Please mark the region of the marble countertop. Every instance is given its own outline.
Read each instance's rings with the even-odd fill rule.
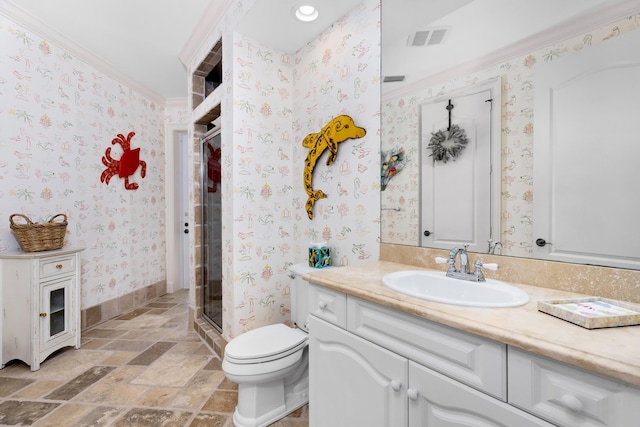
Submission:
[[[479,308],[458,306],[427,301],[404,295],[389,289],[382,282],[382,276],[388,273],[404,270],[418,270],[422,268],[386,261],[378,261],[359,265],[314,271],[302,277],[308,281],[395,309],[494,340],[635,385],[640,387],[640,325],[611,328],[587,329],[538,311],[537,301],[582,297],[586,295],[512,283],[529,294],[531,300],[524,306],[508,308]]]

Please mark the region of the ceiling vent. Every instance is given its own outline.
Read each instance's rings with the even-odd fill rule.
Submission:
[[[404,81],[405,77],[404,75],[399,75],[397,76],[385,76],[383,79],[383,83],[395,82],[399,82]]]
[[[417,31],[408,37],[407,45],[410,47],[420,47],[437,45],[443,43],[446,39],[450,31],[450,27],[431,27],[424,30]]]

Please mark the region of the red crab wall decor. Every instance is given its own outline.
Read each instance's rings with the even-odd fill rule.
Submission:
[[[135,173],[139,166],[142,166],[140,177],[144,178],[146,174],[146,162],[139,159],[140,155],[140,147],[132,150],[130,147],[131,140],[136,132],[130,132],[125,139],[124,134],[119,134],[112,140],[112,144],[119,143],[124,151],[119,160],[111,158],[111,147],[107,148],[105,154],[102,158],[102,162],[107,168],[101,173],[100,181],[108,185],[111,178],[118,173],[119,178],[124,178],[125,182],[124,185],[127,190],[135,190],[140,186],[136,183],[129,183],[129,177]]]
[[[209,151],[209,157],[207,162],[208,174],[208,178],[213,181],[212,186],[207,187],[208,192],[217,192],[217,184],[221,183],[221,165],[220,161],[221,157],[221,148],[214,148],[211,144],[207,143]]]

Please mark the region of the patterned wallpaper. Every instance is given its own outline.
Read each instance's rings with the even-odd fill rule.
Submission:
[[[82,308],[89,307],[165,279],[164,262],[164,108],[72,56],[69,52],[54,45],[4,16],[0,16],[0,185],[0,252],[17,249],[18,245],[9,227],[9,216],[14,213],[23,213],[36,222],[43,222],[56,213],[66,213],[69,223],[64,247],[85,247],[82,257]],[[112,158],[119,159],[122,152],[120,146],[110,144],[117,134],[127,134],[132,131],[136,133],[131,142],[131,148],[141,148],[140,159],[146,162],[146,178],[141,178],[139,168],[130,179],[141,187],[133,191],[125,190],[122,180],[115,175],[108,186],[100,182],[100,175],[105,168],[101,161],[106,149],[112,147]]]
[[[232,75],[232,134],[223,130],[223,164],[228,187],[223,187],[223,259],[224,336],[231,338],[247,330],[288,319],[290,315],[290,280],[286,274],[288,265],[306,262],[309,241],[327,240],[332,248],[335,265],[345,265],[378,258],[379,176],[379,45],[371,40],[379,40],[379,1],[366,1],[294,55],[284,53],[237,33],[233,34],[232,65],[223,72]],[[303,188],[302,171],[307,149],[300,144],[307,134],[317,132],[332,118],[341,114],[349,115],[368,132],[366,137],[341,144],[336,162],[328,167],[321,158],[314,176],[314,187],[323,189],[330,196],[316,204],[312,222],[307,217],[305,206],[307,196]]]
[[[379,223],[380,127],[380,0],[364,2],[297,53],[295,58],[294,111],[295,152],[294,171],[296,194],[297,222],[296,251],[306,252],[309,242],[328,241],[333,250],[334,265],[347,265],[378,258]],[[350,115],[357,126],[365,128],[367,135],[358,139],[350,139],[340,144],[338,157],[331,167],[325,166],[326,155],[320,158],[314,172],[313,188],[322,189],[329,197],[315,202],[313,222],[308,220],[304,206],[307,196],[301,184],[304,160],[309,150],[301,146],[301,142],[307,134],[317,132],[332,118],[339,115]]]
[[[553,60],[626,33],[640,28],[640,14],[535,51],[473,74],[444,82],[440,86],[427,88],[412,95],[383,100],[382,146],[384,151],[398,147],[405,147],[409,160],[403,171],[396,175],[381,196],[383,207],[390,208],[402,207],[401,211],[383,210],[381,220],[381,240],[386,243],[419,245],[419,209],[418,130],[419,119],[418,105],[452,91],[497,77],[501,79],[502,89],[502,137],[501,188],[502,221],[501,232],[504,254],[526,257],[531,256],[532,251],[533,151],[533,90],[535,82],[535,64]]]
[[[225,322],[224,328],[231,337],[245,330],[267,324],[280,322],[289,317],[289,280],[285,269],[292,258],[291,234],[293,226],[291,156],[294,142],[291,133],[292,102],[291,97],[292,68],[288,63],[289,55],[277,53],[269,47],[235,33],[233,42],[235,66],[233,72],[233,145],[232,149],[233,187],[232,194],[223,192],[223,217],[231,219],[224,222],[232,234],[233,240],[225,240],[223,252],[233,267],[233,283],[225,279],[225,286],[233,288],[224,302],[226,306],[233,301],[232,320]]]
[[[265,324],[279,322],[289,318],[289,281],[285,270],[290,264],[306,262],[308,242],[323,239],[333,248],[334,264],[346,265],[378,258],[379,222],[379,37],[380,1],[366,0],[296,54],[286,54],[231,31],[253,1],[235,1],[209,38],[224,37],[224,72],[229,85],[222,87],[223,128],[234,130],[223,134],[223,190],[224,334],[229,337]],[[83,246],[82,307],[87,308],[164,279],[164,125],[191,123],[191,114],[185,106],[169,104],[166,110],[5,17],[0,19],[0,34],[3,50],[0,59],[0,224],[0,251],[18,248],[8,226],[8,216],[19,211],[40,222],[59,211],[68,215],[70,224],[65,246]],[[329,168],[321,158],[314,177],[314,186],[322,189],[330,196],[316,204],[314,221],[308,220],[304,206],[307,197],[302,184],[302,168],[306,152],[300,141],[309,133],[317,132],[331,117],[347,113],[368,132],[365,137],[341,144],[336,162]],[[136,132],[131,148],[141,147],[141,159],[147,163],[147,177],[141,178],[139,169],[131,179],[141,185],[137,191],[125,191],[121,178],[113,177],[109,186],[101,184],[102,156],[118,133]],[[119,159],[119,146],[114,146],[113,157]]]

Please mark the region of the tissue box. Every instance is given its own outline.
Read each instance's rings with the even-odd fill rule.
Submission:
[[[331,251],[330,247],[325,246],[321,247],[309,247],[309,267],[320,268],[326,267],[331,265]]]

